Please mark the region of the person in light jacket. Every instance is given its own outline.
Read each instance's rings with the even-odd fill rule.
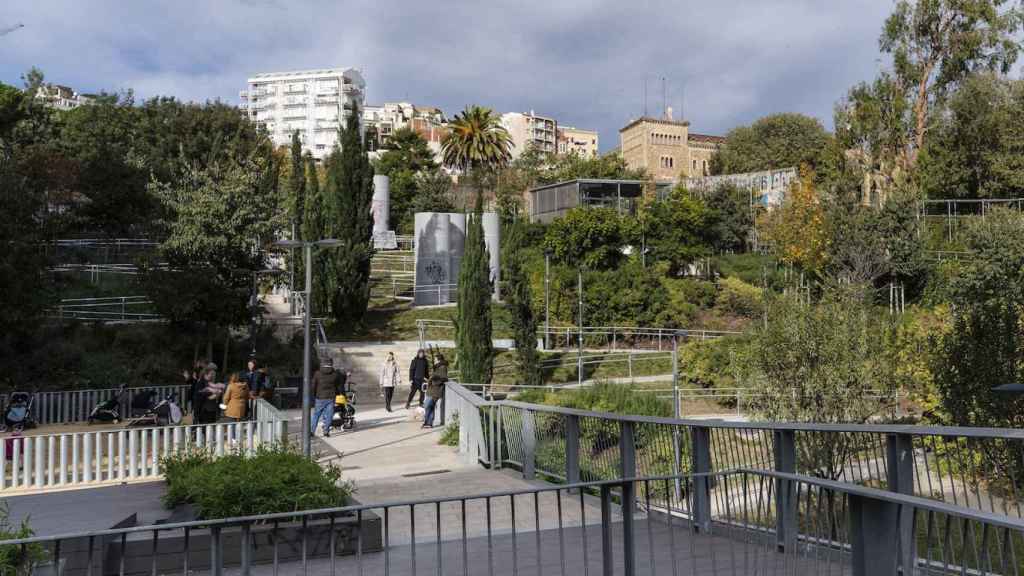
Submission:
[[[384,395],[386,410],[388,412],[392,412],[391,405],[394,391],[400,382],[398,366],[393,353],[389,352],[386,360],[381,369],[379,377],[379,384]]]

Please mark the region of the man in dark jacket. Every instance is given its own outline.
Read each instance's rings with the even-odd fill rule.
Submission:
[[[445,384],[447,380],[448,365],[446,360],[442,354],[438,354],[437,359],[433,371],[426,389],[426,399],[423,428],[433,428],[434,416],[438,404],[443,397]]]
[[[424,349],[419,349],[415,357],[412,359],[409,370],[410,391],[405,408],[409,409],[414,397],[417,392],[419,392],[419,405],[423,407],[424,401],[423,385],[429,374],[429,366]]]
[[[315,435],[318,422],[322,422],[323,432],[323,437],[329,437],[330,433],[335,397],[345,390],[345,376],[340,372],[334,370],[333,359],[329,357],[323,361],[320,369],[315,372],[312,379],[312,393],[315,400],[315,407],[311,425],[311,434]]]

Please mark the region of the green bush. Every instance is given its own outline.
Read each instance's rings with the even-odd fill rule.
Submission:
[[[17,576],[31,574],[35,566],[46,558],[46,553],[41,545],[35,544],[27,546],[6,546],[0,545],[0,575],[8,575]],[[20,525],[16,527],[10,524],[8,504],[0,499],[0,541],[27,538],[35,536],[26,518]]]
[[[352,488],[350,484],[341,481],[341,468],[331,465],[323,467],[289,447],[260,447],[253,456],[235,453],[216,458],[207,451],[193,451],[167,457],[161,462],[168,487],[163,499],[164,505],[170,508],[186,503],[194,506],[199,517],[209,519],[296,511],[343,506],[348,503]]]
[[[438,442],[439,444],[447,446],[459,446],[460,425],[457,413],[451,417],[445,427]]]
[[[720,281],[720,292],[717,299],[717,307],[726,312],[750,318],[760,315],[763,309],[763,292],[761,288],[746,283],[738,278],[726,278]]]

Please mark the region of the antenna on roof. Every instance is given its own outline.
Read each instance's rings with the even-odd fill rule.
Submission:
[[[686,101],[686,85],[684,80],[682,85],[680,117],[681,121],[685,121],[686,117],[685,109]]]
[[[647,76],[645,73],[643,80],[643,113],[642,117],[646,117],[648,113],[647,106]]]
[[[667,96],[666,79],[663,75],[662,79],[663,99],[662,113],[662,117],[665,118],[667,114]]]

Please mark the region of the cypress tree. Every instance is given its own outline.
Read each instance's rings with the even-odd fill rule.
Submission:
[[[521,222],[518,218],[507,226],[507,234],[503,235],[502,260],[504,267],[503,280],[504,288],[503,293],[507,307],[511,313],[518,371],[519,375],[519,383],[533,386],[541,384],[541,372],[537,347],[537,323],[531,305],[532,299],[529,280],[524,268],[523,260],[524,233]]]
[[[302,228],[305,208],[305,190],[306,186],[305,167],[302,156],[302,148],[298,131],[294,131],[292,135],[290,150],[291,154],[291,159],[288,195],[288,204],[291,212],[292,238],[298,240],[305,239]],[[292,263],[295,274],[294,278],[297,285],[292,289],[305,290],[304,269],[304,254],[302,249],[292,250]]]
[[[334,151],[328,161],[325,191],[328,218],[326,229],[330,236],[342,241],[338,247],[331,249],[329,277],[332,283],[330,303],[331,315],[341,325],[350,326],[361,322],[369,302],[369,280],[372,251],[372,218],[370,213],[373,170],[364,148],[359,127],[360,110],[354,108],[349,111],[341,134],[340,149]]]
[[[315,162],[311,154],[307,152],[304,157],[306,185],[303,219],[301,229],[302,238],[308,240],[316,240],[326,237],[325,222],[325,202],[320,190],[320,184],[318,172]],[[328,311],[328,303],[327,296],[331,287],[327,272],[327,262],[329,255],[321,251],[315,251],[312,256],[313,269],[312,273],[313,285],[313,315],[322,316]]]
[[[458,302],[456,322],[456,343],[457,363],[462,381],[470,383],[489,383],[492,375],[493,363],[491,305],[491,283],[488,251],[485,244],[482,220],[482,195],[477,193],[474,211],[468,225],[465,247],[458,278]]]

